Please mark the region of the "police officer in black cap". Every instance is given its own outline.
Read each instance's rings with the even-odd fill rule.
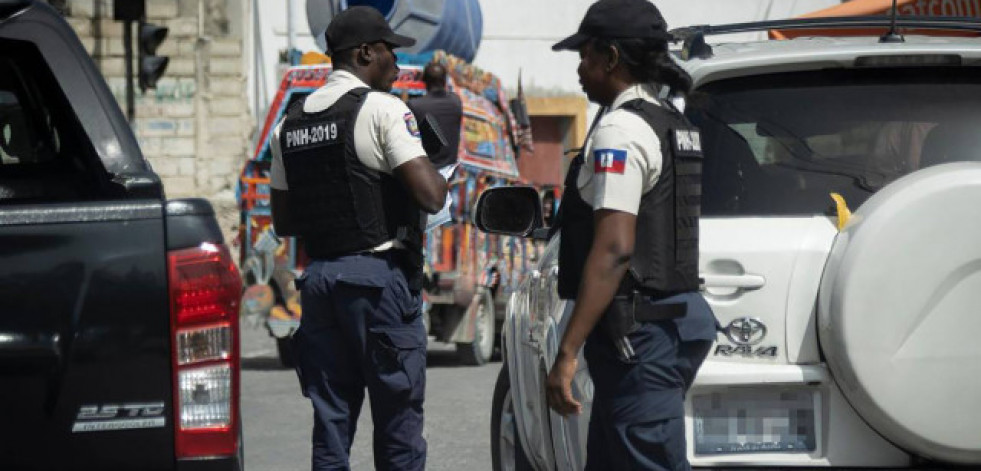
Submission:
[[[699,133],[670,102],[658,98],[659,87],[668,86],[677,94],[689,91],[692,79],[669,58],[667,44],[670,36],[659,10],[647,0],[600,0],[589,8],[577,33],[554,45],[553,50],[576,50],[580,53],[579,78],[588,98],[604,108],[584,147],[584,152],[574,159],[567,176],[558,224],[562,233],[559,261],[559,295],[576,301],[546,384],[549,405],[562,415],[580,412],[581,405],[570,392],[579,350],[585,343],[584,356],[595,387],[587,441],[587,470],[613,469],[678,470],[690,468],[686,456],[683,400],[716,335],[716,319],[698,290],[698,226],[700,207],[702,153]]]
[[[274,226],[278,234],[299,236],[311,261],[296,283],[301,295],[303,314],[300,327],[291,338],[304,395],[310,398],[314,409],[312,469],[349,469],[349,454],[364,396],[368,390],[374,430],[374,457],[376,469],[421,470],[425,467],[426,443],[422,436],[427,340],[420,313],[423,211],[434,214],[444,205],[447,184],[425,156],[416,119],[403,102],[388,93],[398,73],[393,48],[415,44],[413,39],[395,34],[377,9],[356,6],[335,15],[325,34],[334,68],[325,85],[289,108],[272,141],[271,200]]]

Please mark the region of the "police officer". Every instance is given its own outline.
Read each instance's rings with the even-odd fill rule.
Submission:
[[[278,234],[299,236],[311,261],[298,281],[304,315],[292,341],[303,394],[311,399],[314,411],[312,469],[349,469],[349,454],[364,396],[368,390],[374,430],[374,457],[376,469],[419,470],[425,467],[426,443],[422,436],[426,353],[426,337],[420,313],[422,250],[422,212],[435,213],[444,205],[447,184],[425,156],[415,119],[404,103],[388,93],[398,73],[393,48],[412,45],[415,40],[395,34],[378,11],[369,7],[352,7],[334,17],[325,34],[334,69],[324,86],[289,108],[272,141],[271,200],[274,226]]]
[[[568,173],[558,223],[562,233],[559,260],[559,295],[576,301],[546,384],[549,405],[561,415],[579,413],[582,405],[571,394],[571,382],[577,367],[577,352],[585,343],[584,356],[595,387],[587,443],[586,470],[612,469],[687,470],[683,400],[716,335],[716,320],[698,291],[698,223],[700,199],[701,148],[698,131],[670,103],[657,97],[661,84],[681,93],[689,90],[692,79],[668,57],[666,25],[657,8],[647,0],[599,0],[589,8],[577,33],[552,46],[554,50],[578,50],[581,60],[577,73],[588,98],[605,109]]]
[[[426,86],[427,91],[426,95],[414,98],[409,101],[408,105],[418,119],[423,119],[430,114],[436,121],[447,143],[442,149],[430,157],[434,165],[439,168],[455,163],[457,159],[462,118],[462,103],[459,97],[446,89],[447,77],[446,69],[441,63],[431,62],[424,67],[422,79]]]

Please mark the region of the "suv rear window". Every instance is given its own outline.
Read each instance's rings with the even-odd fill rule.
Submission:
[[[701,128],[706,157],[703,180],[703,213],[708,216],[760,216],[821,214],[831,207],[830,192],[841,193],[853,209],[889,182],[915,170],[940,163],[965,160],[981,160],[981,79],[973,69],[933,69],[829,70],[768,75],[727,80],[709,84],[691,95],[687,111],[690,119]]]

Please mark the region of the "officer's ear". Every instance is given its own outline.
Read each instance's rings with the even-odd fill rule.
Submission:
[[[616,46],[612,44],[608,46],[607,55],[608,59],[606,69],[607,72],[611,72],[619,65],[620,61],[620,53]]]
[[[359,64],[363,65],[367,65],[374,61],[374,51],[369,43],[363,43],[357,47],[357,60]]]

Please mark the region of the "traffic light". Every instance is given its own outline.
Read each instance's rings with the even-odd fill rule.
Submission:
[[[137,21],[145,15],[145,0],[117,0],[113,3],[114,19],[118,21]]]
[[[156,56],[155,53],[158,47],[168,35],[169,28],[140,21],[138,30],[139,58],[138,80],[141,91],[145,93],[147,89],[155,88],[157,80],[163,75],[169,62],[169,58],[165,56]]]

